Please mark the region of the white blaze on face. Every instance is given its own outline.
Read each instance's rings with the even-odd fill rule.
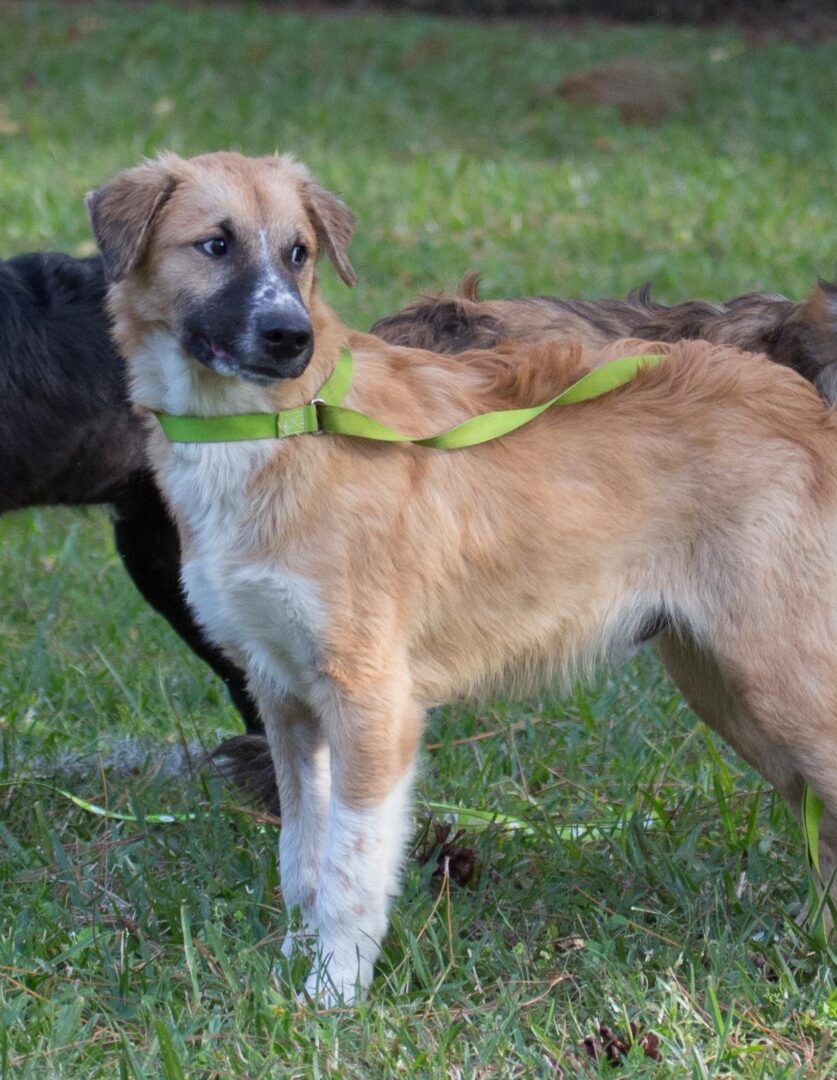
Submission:
[[[269,309],[284,310],[294,310],[307,316],[307,311],[296,293],[289,286],[288,282],[276,271],[270,251],[266,230],[262,229],[259,232],[259,257],[260,271],[252,297],[252,307],[255,314]]]

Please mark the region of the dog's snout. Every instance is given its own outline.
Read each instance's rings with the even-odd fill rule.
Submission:
[[[276,359],[291,359],[297,357],[310,347],[312,340],[312,329],[310,321],[307,316],[300,312],[291,314],[285,313],[280,314],[274,313],[263,315],[258,321],[257,330],[264,347]]]

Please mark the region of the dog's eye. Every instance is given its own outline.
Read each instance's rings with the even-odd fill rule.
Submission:
[[[291,252],[291,260],[293,265],[298,268],[302,267],[304,265],[308,255],[307,248],[302,244],[295,244]]]
[[[227,254],[228,246],[226,239],[222,237],[214,237],[205,241],[197,243],[195,246],[208,255],[214,257],[219,257]]]

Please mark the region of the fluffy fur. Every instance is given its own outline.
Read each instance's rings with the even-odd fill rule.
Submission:
[[[821,281],[805,301],[795,303],[776,293],[749,293],[721,303],[691,300],[669,307],[652,301],[648,285],[631,293],[626,300],[568,300],[547,296],[485,301],[479,300],[477,274],[466,275],[456,296],[444,295],[424,298],[377,322],[371,332],[395,344],[450,353],[476,348],[492,348],[504,340],[534,343],[553,339],[576,340],[598,349],[617,338],[629,336],[667,342],[699,338],[718,344],[729,344],[748,352],[764,353],[776,362],[792,368],[816,385],[824,399],[833,403],[837,395],[837,286]]]
[[[149,415],[149,454],[181,533],[188,598],[211,638],[246,669],[270,739],[284,818],[280,868],[286,893],[316,951],[306,987],[325,1001],[351,1000],[371,979],[409,829],[408,796],[426,710],[433,703],[511,688],[521,692],[629,652],[655,628],[659,653],[693,707],[787,798],[796,811],[806,782],[825,802],[820,851],[827,879],[837,862],[837,677],[833,645],[837,631],[837,419],[796,373],[733,348],[695,341],[650,346],[669,360],[618,391],[573,407],[552,410],[506,439],[451,453],[334,437],[201,445],[170,444]],[[467,352],[457,358],[398,347],[347,329],[321,301],[312,264],[319,248],[344,261],[347,223],[336,200],[329,206],[344,235],[318,236],[308,173],[287,159],[218,154],[148,163],[114,182],[156,184],[170,193],[150,221],[137,214],[106,223],[92,214],[99,242],[120,234],[132,255],[109,291],[117,338],[128,362],[137,405],[160,410],[175,392],[187,411],[199,414],[289,408],[314,398],[346,341],[355,356],[355,380],[346,403],[411,434],[430,434],[480,412],[542,401],[609,356],[649,350],[649,343],[626,339],[590,353],[562,342]],[[183,328],[212,293],[253,270],[264,231],[276,273],[291,279],[312,319],[314,349],[304,374],[267,383],[254,380],[249,354],[232,357],[241,375],[220,375],[187,349]],[[200,241],[223,221],[234,257],[221,266],[204,261]],[[313,256],[302,271],[290,269],[286,253],[302,238]],[[244,328],[252,308],[242,294],[240,311],[226,314]]]

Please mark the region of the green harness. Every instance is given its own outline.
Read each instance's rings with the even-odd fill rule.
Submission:
[[[641,369],[656,366],[664,358],[658,354],[621,357],[592,370],[557,396],[538,406],[485,413],[471,418],[451,429],[427,438],[412,438],[365,414],[343,407],[342,403],[353,382],[353,358],[347,347],[341,352],[332,374],[312,402],[275,413],[257,413],[209,417],[175,416],[156,412],[158,421],[170,441],[176,443],[214,443],[283,438],[296,435],[327,433],[393,443],[408,443],[440,450],[461,449],[494,440],[521,428],[552,407],[575,404],[601,396],[631,381]],[[824,910],[829,901],[826,891],[820,897],[816,882],[823,886],[819,856],[819,832],[824,803],[806,784],[804,789],[801,816],[810,876],[809,901],[809,930],[814,941],[823,948],[826,943]]]

